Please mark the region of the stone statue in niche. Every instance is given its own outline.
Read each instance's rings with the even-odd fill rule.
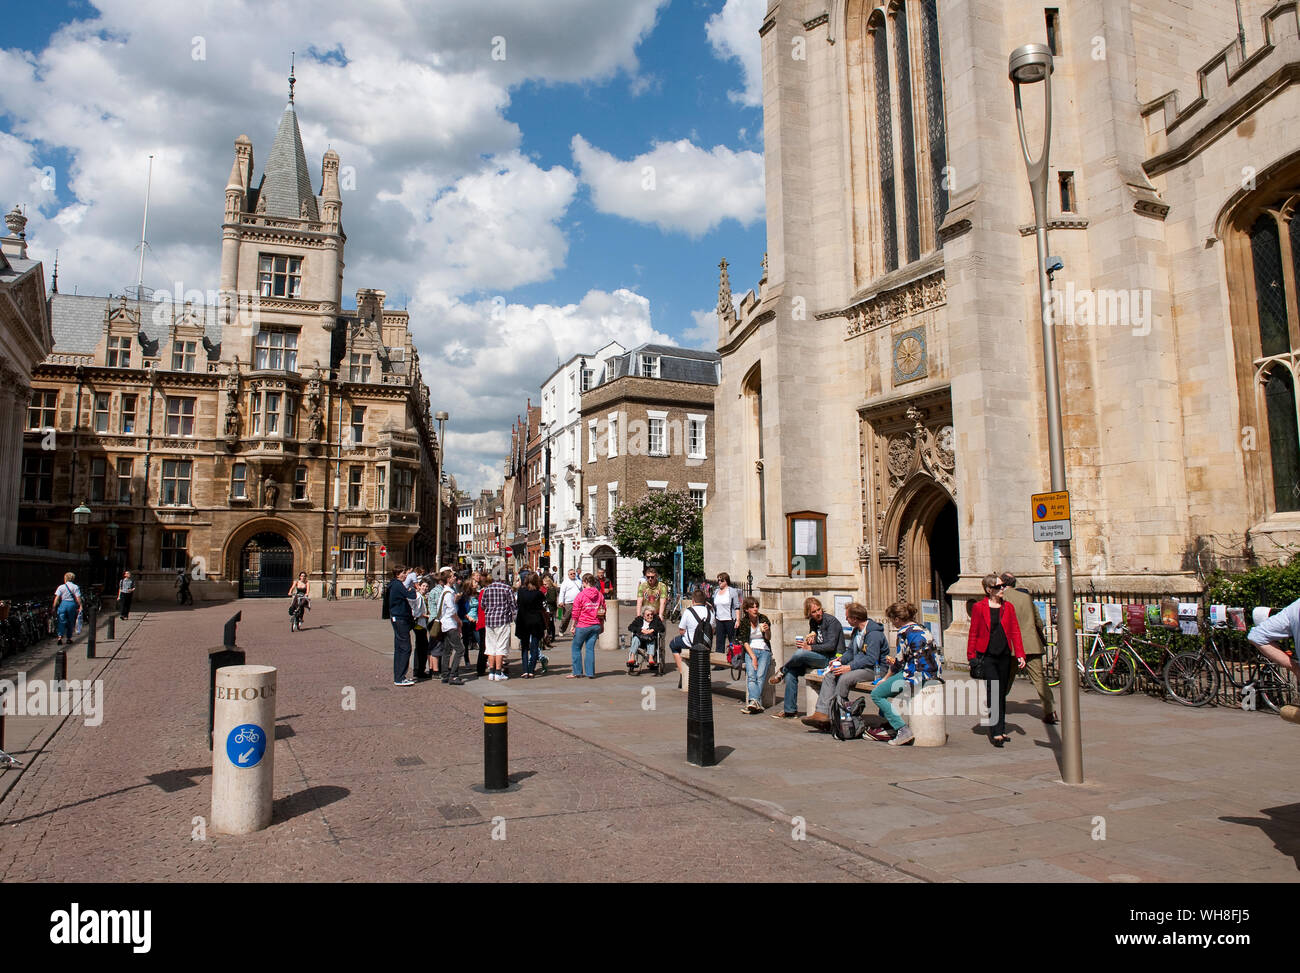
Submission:
[[[269,475],[263,480],[262,489],[264,507],[269,509],[275,507],[279,491],[279,486]]]

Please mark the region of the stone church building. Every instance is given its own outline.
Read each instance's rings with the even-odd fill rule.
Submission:
[[[1300,88],[1300,33],[1296,3],[1253,0],[1058,0],[1051,6],[948,0],[778,0],[757,27],[762,41],[768,249],[760,285],[734,304],[725,261],[719,297],[718,486],[705,518],[707,570],[753,575],[763,606],[795,616],[806,595],[864,599],[876,618],[896,598],[940,600],[949,655],[965,642],[968,606],[986,572],[1012,569],[1036,592],[1052,591],[1051,545],[1032,542],[1030,495],[1050,488],[1032,202],[1017,134],[1007,56],[1022,43],[1046,43],[1054,52],[1049,249],[1064,265],[1053,281],[1076,587],[1083,600],[1194,594],[1210,569],[1281,559],[1300,548],[1300,441],[1296,389],[1300,344]],[[1024,92],[1030,145],[1041,141],[1041,83]]]
[[[318,194],[312,191],[290,81],[290,96],[259,180],[249,137],[238,136],[225,196],[219,291],[214,305],[52,293],[48,309],[55,349],[33,374],[26,417],[18,529],[20,543],[62,551],[89,550],[111,585],[123,567],[134,571],[144,598],[169,593],[178,570],[190,573],[196,598],[282,595],[298,571],[307,571],[313,594],[360,595],[396,562],[433,564],[438,453],[429,400],[405,312],[387,308],[383,290],[358,289],[355,310],[343,308],[344,233],[337,153],[324,153]],[[76,527],[71,510],[86,501],[90,523]]]

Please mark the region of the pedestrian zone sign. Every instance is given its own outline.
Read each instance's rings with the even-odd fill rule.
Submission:
[[[1072,534],[1068,491],[1045,493],[1031,495],[1031,512],[1033,540],[1039,542],[1072,540]]]

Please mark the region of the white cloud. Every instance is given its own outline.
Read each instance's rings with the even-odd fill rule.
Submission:
[[[729,92],[729,99],[747,106],[762,106],[761,42],[758,33],[768,6],[768,0],[726,0],[725,7],[706,22],[706,35],[717,57],[723,60],[736,60],[740,62],[743,80],[743,90]]]
[[[348,235],[344,295],[374,285],[408,307],[437,408],[449,408],[458,424],[449,429],[448,468],[466,480],[500,468],[503,430],[564,349],[580,349],[593,335],[651,336],[648,303],[635,293],[593,291],[575,305],[507,308],[505,322],[491,320],[485,300],[467,297],[546,280],[564,265],[569,250],[562,223],[578,186],[575,175],[562,166],[545,169],[520,155],[521,131],[507,116],[512,88],[528,80],[548,84],[627,76],[636,91],[655,82],[641,75],[636,50],[668,0],[555,0],[543,5],[513,0],[441,0],[422,2],[332,0],[249,5],[177,4],[169,0],[95,0],[86,17],[61,27],[40,52],[0,49],[0,110],[10,134],[0,133],[0,210],[27,201],[32,255],[50,262],[59,248],[61,289],[104,294],[133,284],[148,155],[155,155],[145,282],[158,288],[215,289],[219,268],[219,228],[236,135],[250,135],[259,179],[287,93],[287,53],[296,49],[297,110],[314,189],[319,189],[321,155],[332,146],[356,187],[344,192],[343,222]],[[471,367],[453,383],[428,368],[451,343]],[[62,201],[31,186],[46,164],[55,164]]]
[[[645,342],[672,343],[672,339],[651,327],[649,299],[627,289],[611,291],[591,290],[577,303],[562,305],[522,305],[489,298],[467,302],[449,295],[429,294],[411,305],[411,318],[421,356],[422,369],[436,402],[452,416],[447,428],[447,449],[456,459],[455,469],[461,489],[491,488],[500,484],[511,421],[523,411],[529,397],[537,404],[541,384],[561,363],[582,352],[593,352],[613,339],[630,348]],[[442,357],[452,356],[458,361],[453,381],[449,381]],[[487,478],[474,470],[491,470]]]
[[[762,217],[765,203],[762,154],[750,151],[735,152],[721,144],[707,151],[686,140],[655,143],[650,151],[624,162],[590,144],[580,135],[575,135],[570,145],[583,182],[591,187],[594,205],[599,211],[658,226],[663,231],[680,231],[697,238],[727,219],[734,219],[746,227]]]
[[[712,351],[717,349],[718,339],[718,318],[716,308],[690,311],[694,324],[681,333],[681,344],[686,347]]]

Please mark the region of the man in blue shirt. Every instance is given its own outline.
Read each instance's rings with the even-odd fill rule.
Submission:
[[[403,579],[404,568],[394,568],[394,576],[388,587],[387,596],[389,604],[390,619],[394,629],[394,686],[410,686],[416,683],[408,674],[408,668],[411,652],[411,633],[413,622],[413,617],[408,599],[408,590]]]
[[[1279,644],[1284,638],[1291,638],[1296,646],[1300,646],[1300,641],[1296,641],[1300,636],[1300,599],[1293,602],[1280,612],[1267,618],[1249,631],[1247,638],[1269,659],[1285,669],[1289,669],[1300,679],[1300,662],[1282,649]]]

